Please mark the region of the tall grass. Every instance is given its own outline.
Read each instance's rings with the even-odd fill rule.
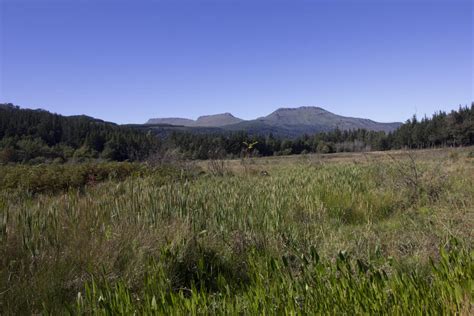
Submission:
[[[268,175],[244,171],[216,175],[212,172],[190,177],[186,172],[144,172],[138,175],[106,180],[99,185],[85,185],[82,190],[64,189],[45,194],[25,195],[21,186],[0,189],[0,314],[37,313],[60,313],[126,314],[137,313],[176,314],[219,313],[227,314],[372,313],[394,314],[455,313],[468,314],[472,312],[473,278],[473,204],[474,188],[473,165],[462,159],[441,164],[424,161],[400,160],[396,165],[389,160],[358,163],[316,163],[301,161],[290,164],[264,165]],[[416,170],[416,187],[410,179],[414,162]]]
[[[390,274],[361,260],[355,260],[341,252],[333,262],[323,261],[312,247],[309,252],[296,257],[282,257],[282,259],[256,257],[247,259],[250,266],[247,272],[249,280],[244,289],[233,289],[235,279],[230,282],[225,277],[227,273],[216,273],[214,279],[218,287],[212,287],[213,292],[201,282],[209,271],[208,265],[216,264],[213,260],[197,264],[196,274],[200,277],[187,288],[174,289],[170,282],[166,282],[167,274],[158,268],[144,278],[143,291],[139,297],[135,295],[126,284],[120,281],[114,284],[104,281],[93,280],[85,285],[84,295],[78,295],[74,312],[78,314],[95,313],[112,315],[140,313],[147,314],[247,314],[251,315],[266,314],[375,314],[468,314],[472,311],[471,307],[473,280],[473,254],[456,248],[449,252],[441,251],[442,256],[439,262],[433,263],[428,277],[415,271],[409,274],[396,271]]]

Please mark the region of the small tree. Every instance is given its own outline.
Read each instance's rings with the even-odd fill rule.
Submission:
[[[325,154],[326,153],[330,153],[331,150],[327,143],[323,142],[325,141],[320,141],[317,146],[317,152]]]
[[[256,141],[251,143],[245,142],[242,143],[245,145],[244,151],[245,157],[246,158],[251,158],[255,148],[255,144],[256,145],[260,142]]]

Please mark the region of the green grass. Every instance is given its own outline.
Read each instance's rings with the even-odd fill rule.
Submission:
[[[315,313],[330,314],[469,314],[473,312],[474,270],[473,236],[474,224],[474,183],[472,159],[461,155],[456,160],[401,157],[346,162],[316,161],[311,159],[270,161],[260,160],[237,169],[230,163],[224,177],[205,170],[200,173],[193,169],[154,168],[137,165],[139,172],[131,172],[122,177],[107,177],[94,184],[81,183],[81,191],[75,186],[27,194],[22,186],[3,186],[0,190],[0,314],[40,313],[105,314],[311,314]],[[82,165],[62,166],[64,175]],[[260,175],[264,168],[270,176]]]

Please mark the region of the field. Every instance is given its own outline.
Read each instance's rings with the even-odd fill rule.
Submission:
[[[249,314],[473,314],[474,276],[474,160],[472,147],[457,149],[301,156],[220,161],[183,162],[154,166],[143,164],[117,163],[29,166],[9,165],[0,167],[0,315],[41,313],[64,314]]]

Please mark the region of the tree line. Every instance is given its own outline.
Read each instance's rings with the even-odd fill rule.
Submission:
[[[27,162],[38,163],[48,161],[55,161],[100,159],[116,161],[135,160],[145,159],[157,148],[158,140],[152,135],[136,130],[84,116],[75,116],[67,117],[41,110],[22,109],[11,104],[0,104],[0,162]]]
[[[118,125],[84,116],[67,117],[40,110],[21,109],[11,104],[0,104],[0,163],[13,162],[23,162],[38,163],[48,161],[56,161],[101,159],[116,161],[130,161],[143,160],[151,155],[169,152],[178,153],[182,159],[207,159],[239,157],[247,153],[245,143],[250,142],[255,143],[252,154],[261,156],[284,155],[311,153],[353,152],[407,148],[416,149],[449,146],[465,146],[474,145],[474,105],[461,107],[448,113],[441,111],[434,114],[431,118],[425,117],[420,120],[415,116],[408,120],[392,133],[370,131],[362,129],[354,130],[338,130],[302,136],[294,139],[277,138],[272,135],[250,135],[244,131],[240,132],[217,134],[198,134],[187,132],[176,131],[161,139],[146,130]]]
[[[431,118],[425,117],[420,120],[415,116],[409,119],[396,130],[390,133],[370,131],[364,129],[350,130],[336,130],[329,132],[324,132],[311,135],[306,135],[293,139],[276,138],[271,134],[267,136],[251,136],[244,132],[240,132],[224,135],[198,135],[190,133],[175,132],[170,135],[164,144],[169,149],[179,149],[188,159],[205,159],[223,157],[241,157],[246,149],[242,144],[247,141],[256,142],[254,154],[264,156],[315,153],[356,152],[380,150],[379,151],[404,148],[415,149],[454,146],[465,146],[474,145],[474,105],[469,106],[460,106],[458,110],[454,110],[449,113],[441,111],[434,114]]]

